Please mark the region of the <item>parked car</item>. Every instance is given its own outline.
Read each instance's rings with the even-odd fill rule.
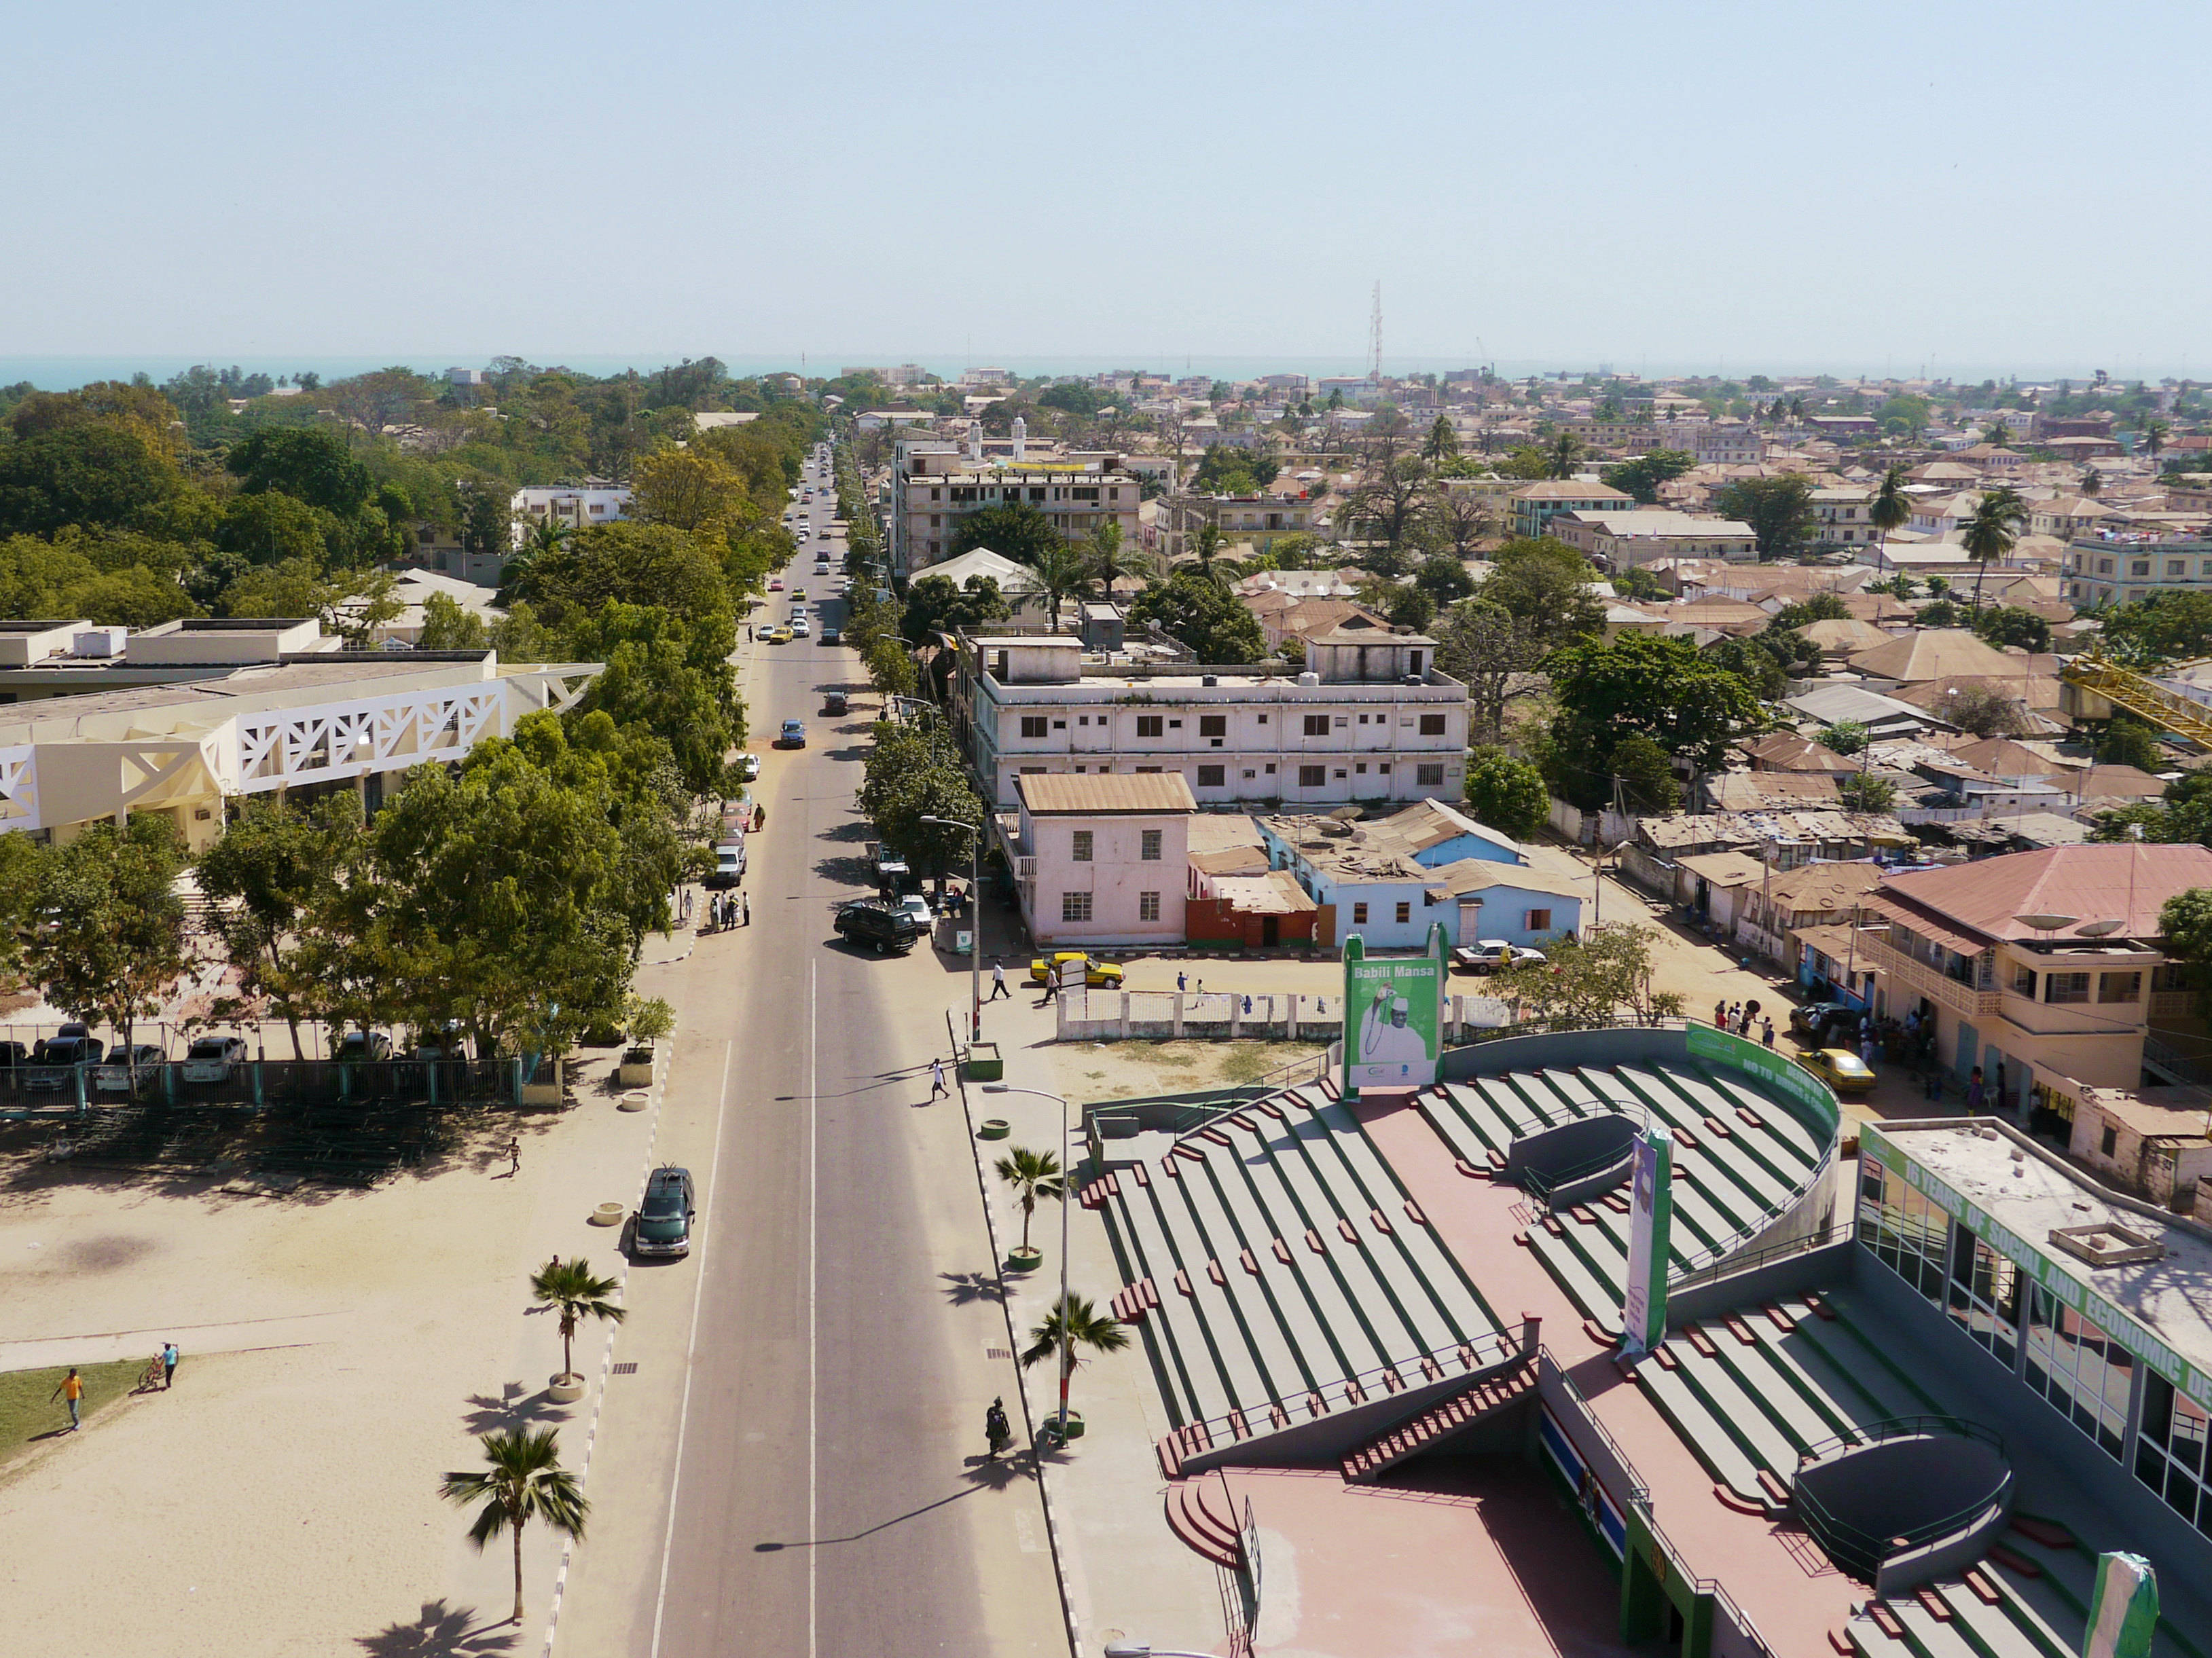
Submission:
[[[1529,947],[1517,946],[1502,939],[1482,939],[1469,946],[1460,946],[1452,952],[1454,964],[1465,970],[1486,975],[1512,967],[1547,963],[1547,957],[1543,951]]]
[[[1030,982],[1042,986],[1049,983],[1053,974],[1068,963],[1080,963],[1085,984],[1090,987],[1118,987],[1123,983],[1124,971],[1119,965],[1096,960],[1079,951],[1060,951],[1049,958],[1039,957],[1030,961],[1028,977]]]
[[[1788,1021],[1792,1032],[1820,1046],[1826,1046],[1841,1029],[1856,1029],[1862,1013],[1859,1007],[1833,1000],[1808,1003],[1791,1008]]]
[[[210,1035],[197,1039],[190,1045],[181,1067],[181,1078],[187,1083],[214,1084],[229,1080],[236,1066],[246,1062],[247,1055],[246,1043],[238,1035]]]
[[[848,713],[848,700],[846,693],[834,690],[826,693],[821,712],[824,717],[843,717]]]
[[[20,1041],[0,1041],[0,1068],[9,1067],[29,1064],[31,1056],[29,1048]]]
[[[929,900],[924,894],[918,891],[902,894],[896,901],[897,907],[926,932],[933,929],[933,916]]]
[[[39,1039],[33,1055],[35,1063],[53,1066],[68,1066],[99,1061],[104,1051],[104,1042],[90,1035],[88,1026],[81,1023],[73,1022],[59,1025],[56,1037]]]
[[[740,756],[735,765],[737,777],[740,781],[750,782],[758,780],[761,769],[761,760],[757,755],[747,753]]]
[[[92,1067],[89,1078],[92,1088],[101,1092],[133,1092],[155,1078],[167,1058],[160,1046],[135,1042],[127,1048],[112,1050],[105,1060]]]
[[[387,1060],[393,1054],[391,1038],[383,1033],[368,1031],[354,1031],[347,1034],[338,1044],[333,1057],[340,1063]]]
[[[692,1176],[687,1169],[665,1164],[653,1172],[635,1217],[632,1239],[633,1251],[641,1256],[679,1256],[688,1254],[692,1222],[696,1218],[696,1196]]]
[[[718,841],[714,848],[716,867],[703,878],[702,884],[708,890],[726,890],[742,884],[746,866],[746,847],[743,837],[732,837]]]
[[[1830,1048],[1820,1049],[1803,1056],[1799,1062],[1838,1093],[1862,1093],[1870,1090],[1877,1081],[1874,1072],[1858,1054],[1846,1048]]]
[[[839,907],[833,922],[836,932],[851,944],[871,947],[878,954],[910,952],[916,941],[930,931],[927,921],[916,920],[902,907],[879,899],[866,899],[850,902]]]

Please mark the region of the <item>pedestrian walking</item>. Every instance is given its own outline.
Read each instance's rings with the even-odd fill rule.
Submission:
[[[933,1084],[932,1101],[942,1095],[949,1095],[950,1091],[941,1060],[933,1060],[932,1065],[932,1081]]]
[[[1859,1046],[1861,1057],[1869,1068],[1873,1067],[1878,1050],[1878,1044],[1875,1035],[1869,1028],[1862,1035]]]
[[[1004,996],[1011,1000],[1011,993],[1007,987],[1002,961],[994,961],[993,969],[993,990],[988,999],[994,1000]]]
[[[1176,987],[1179,993],[1186,992],[1188,988],[1188,975],[1182,970],[1179,969],[1176,977]]]
[[[508,1178],[519,1175],[520,1160],[520,1145],[519,1136],[511,1136],[507,1153],[512,1162]]]
[[[748,895],[740,895],[743,925],[750,926],[750,902]]]
[[[1716,1028],[1725,1030],[1729,1025],[1727,1005],[1724,999],[1716,1002],[1713,1017],[1713,1023]]]
[[[1772,1019],[1770,1015],[1762,1021],[1762,1046],[1768,1049],[1772,1049],[1775,1046],[1775,1030]]]
[[[1966,1096],[1966,1108],[1970,1114],[1979,1113],[1982,1108],[1985,1087],[1982,1067],[1976,1066],[1972,1069]]]
[[[164,1390],[173,1387],[173,1380],[179,1359],[179,1351],[173,1341],[165,1341],[161,1356],[164,1371]]]
[[[78,1369],[71,1366],[65,1376],[50,1396],[50,1403],[57,1397],[66,1401],[70,1418],[70,1431],[78,1430],[81,1426],[80,1406],[83,1391],[83,1386]]]

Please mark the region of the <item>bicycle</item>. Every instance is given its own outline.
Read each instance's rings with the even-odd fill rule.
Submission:
[[[159,1389],[166,1384],[167,1368],[162,1356],[157,1354],[149,1363],[138,1379],[135,1391],[142,1392]]]

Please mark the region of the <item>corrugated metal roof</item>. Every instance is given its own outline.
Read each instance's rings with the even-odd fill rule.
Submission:
[[[2159,937],[2159,912],[2167,898],[2192,889],[2212,886],[2212,849],[2198,845],[2145,845],[2130,843],[2052,847],[1891,878],[1874,896],[1890,894],[1990,938],[2013,940],[2070,939],[2073,927],[2047,936],[2018,921],[2021,915],[2057,914],[2077,917],[2080,922],[2119,919],[2116,938]],[[1906,924],[1926,929],[1906,911]]]
[[[1194,812],[1197,804],[1182,772],[1073,774],[1023,774],[1015,777],[1016,786],[1032,815],[1091,814],[1094,815]]]

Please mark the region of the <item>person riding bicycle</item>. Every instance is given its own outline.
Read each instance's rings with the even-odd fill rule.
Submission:
[[[986,1413],[986,1430],[990,1459],[994,1461],[1000,1451],[1011,1442],[1012,1434],[1001,1399],[994,1399]]]

